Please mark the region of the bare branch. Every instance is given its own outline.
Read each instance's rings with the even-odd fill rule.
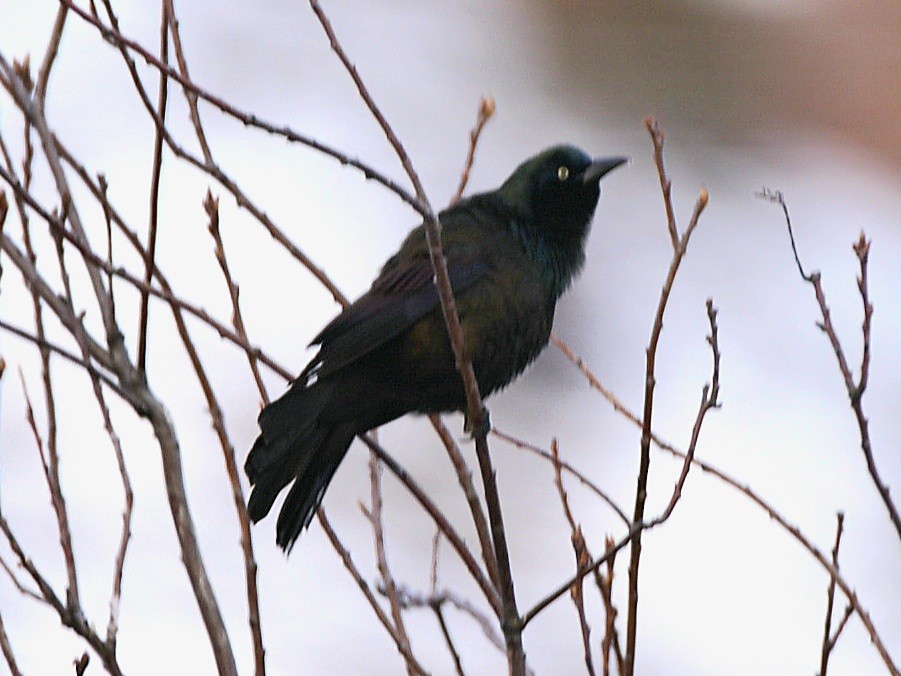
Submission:
[[[155,136],[151,172],[149,218],[147,237],[147,251],[144,278],[145,284],[150,285],[155,264],[158,230],[160,190],[163,156],[165,121],[168,97],[168,79],[164,74],[160,74],[159,81]],[[146,371],[147,343],[147,336],[149,317],[149,294],[142,291],[140,302],[137,357],[137,368],[141,371]],[[162,6],[162,15],[160,24],[160,60],[164,63],[168,63],[168,7],[165,2]],[[115,20],[108,0],[104,0],[111,18]]]
[[[553,439],[551,445],[555,484],[571,534],[570,538],[575,555],[577,571],[587,565],[591,559],[581,528],[576,522],[569,503],[568,496],[563,484],[562,473],[557,440]],[[584,657],[587,673],[592,676],[596,673],[591,653],[590,628],[587,621],[584,604],[583,589],[583,578],[579,577],[575,582],[569,592],[577,611],[583,644]]]
[[[7,666],[10,671],[10,676],[23,676],[19,668],[16,661],[9,638],[2,619],[2,615],[0,615],[0,650],[2,650]]]
[[[473,579],[480,588],[491,606],[499,616],[501,611],[501,602],[496,590],[479,566],[475,558],[463,539],[457,532],[431,499],[402,466],[369,435],[358,437],[373,451],[378,455],[379,459],[404,485],[425,510],[433,520],[438,528],[460,557]]]
[[[827,593],[827,601],[825,619],[824,634],[821,649],[821,659],[819,676],[827,676],[828,663],[834,643],[831,639],[831,624],[833,611],[836,582],[834,578],[830,578]],[[838,571],[838,554],[843,530],[844,514],[838,511],[837,516],[836,532],[834,545],[832,551],[832,564]]]
[[[663,156],[665,133],[656,120],[649,116],[645,121],[645,125],[651,136],[654,148],[654,158],[657,169],[663,197],[668,230],[673,248],[678,249],[680,240],[671,195],[672,184],[666,173]]]
[[[474,162],[476,149],[482,132],[485,126],[494,114],[496,109],[495,102],[492,97],[483,97],[481,100],[476,123],[470,134],[470,140],[468,154],[461,175],[460,181],[457,189],[449,204],[453,205],[461,200],[469,181],[472,167]]]
[[[214,241],[214,253],[217,261],[223,273],[232,307],[232,324],[238,337],[242,340],[247,347],[244,351],[247,357],[250,369],[262,400],[265,405],[269,402],[269,397],[262,379],[259,368],[260,357],[250,347],[249,340],[239,301],[239,287],[233,280],[221,235],[219,224],[218,198],[213,198],[212,193],[208,191],[204,203],[204,208],[209,218],[208,229]]]
[[[382,515],[383,509],[381,482],[381,464],[375,452],[371,450],[369,466],[371,494],[371,509],[367,512],[372,527],[377,566],[389,605],[392,619],[398,642],[402,646],[401,653],[406,661],[408,674],[416,673],[416,666],[407,656],[413,656],[411,645],[404,622],[395,582],[388,563]]]
[[[443,316],[455,357],[456,366],[463,382],[467,401],[467,417],[469,429],[474,431],[476,450],[483,482],[498,570],[499,589],[503,608],[502,626],[507,644],[508,658],[512,676],[520,676],[525,673],[525,654],[523,649],[519,614],[516,604],[514,586],[495,475],[487,446],[488,419],[471,362],[465,354],[463,335],[446,264],[441,247],[440,224],[428,201],[420,180],[405,149],[371,96],[353,64],[341,46],[326,15],[316,0],[310,0],[310,4],[328,37],[332,48],[350,75],[367,107],[378,122],[397,155],[414,187],[419,211],[423,215],[428,247]]]
[[[638,524],[643,523],[650,461],[651,429],[656,378],[655,371],[658,343],[662,332],[664,315],[680,264],[684,258],[690,238],[709,199],[706,189],[702,188],[688,225],[680,238],[673,219],[670,194],[670,183],[660,178],[667,210],[670,236],[673,240],[674,254],[661,292],[646,354],[646,364],[641,451],[633,517],[632,522]],[[633,676],[637,630],[638,592],[638,577],[641,552],[641,530],[638,530],[632,542],[630,556],[625,671],[625,676]],[[662,170],[662,149],[663,135],[653,118],[648,118],[646,124],[655,146],[655,155],[659,155]]]
[[[856,383],[831,318],[831,314],[822,285],[821,275],[818,271],[805,276],[798,254],[791,220],[785,199],[781,192],[764,189],[757,195],[781,206],[790,236],[792,248],[802,278],[812,285],[822,319],[817,325],[827,336],[838,364],[858,427],[862,450],[870,477],[881,498],[898,537],[901,541],[901,515],[891,495],[889,486],[884,482],[876,466],[869,431],[869,422],[863,409],[862,398],[868,383],[870,360],[871,322],[874,309],[869,299],[867,279],[868,258],[870,243],[862,232],[853,249],[859,262],[860,272],[857,282],[863,306],[862,337],[862,354],[859,378]]]
[[[409,650],[408,646],[402,641],[390,619],[379,604],[368,584],[352,560],[350,553],[340,540],[328,520],[324,511],[321,507],[317,512],[318,520],[331,544],[341,558],[346,568],[354,579],[381,623],[385,627],[408,666],[413,667],[413,673],[424,674],[428,673]]]
[[[566,461],[559,459],[559,467],[577,479],[587,488],[613,509],[616,514],[626,526],[630,525],[630,520],[623,510],[613,500],[608,494],[581,472]],[[535,445],[493,427],[492,434],[518,448],[525,450],[546,460],[554,466],[555,462],[551,453]],[[560,339],[552,336],[552,341]]]

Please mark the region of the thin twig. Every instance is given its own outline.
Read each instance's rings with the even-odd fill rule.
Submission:
[[[434,605],[433,610],[439,623],[440,628],[446,644],[453,660],[456,672],[460,676],[464,676],[461,658],[451,635],[442,609],[440,605]]]
[[[840,620],[830,638],[830,650],[833,649],[851,616],[854,614],[855,608],[850,604],[848,604],[845,609]]]
[[[616,659],[617,673],[622,673],[624,660],[620,645],[619,636],[616,626],[616,619],[618,615],[618,611],[613,602],[612,590],[615,566],[615,558],[611,557],[607,563],[607,574],[603,575],[597,570],[594,576],[603,601],[605,612],[605,632],[602,640],[603,676],[609,676],[611,672],[610,665],[610,652],[612,647]],[[605,539],[605,546],[609,548],[613,543],[613,539],[607,535]]]
[[[404,485],[430,516],[466,566],[468,571],[485,596],[494,611],[499,615],[501,611],[501,602],[497,591],[486,576],[479,566],[477,561],[461,536],[457,532],[437,506],[419,485],[396,460],[369,435],[364,435],[359,437],[368,447],[378,455],[379,459]]]
[[[461,200],[469,181],[475,158],[476,149],[482,132],[485,126],[494,114],[496,109],[495,100],[491,97],[482,97],[480,104],[476,123],[471,131],[469,137],[469,148],[457,189],[454,194],[449,203],[452,206]]]
[[[680,264],[684,258],[691,236],[708,201],[708,192],[702,188],[689,223],[680,238],[672,214],[670,183],[666,177],[662,157],[663,135],[653,118],[648,118],[645,123],[655,145],[655,157],[659,157],[658,167],[665,204],[670,235],[673,239],[674,253],[659,299],[646,355],[644,401],[639,469],[632,522],[638,524],[643,522],[650,462],[651,430],[656,380],[655,370],[658,345],[663,326],[664,315]],[[625,676],[633,676],[636,652],[638,599],[639,588],[638,579],[642,546],[640,529],[632,542],[629,565]]]
[[[587,565],[591,559],[581,528],[577,523],[572,512],[563,482],[557,439],[552,439],[551,448],[554,470],[554,480],[565,516],[570,528],[570,537],[575,556],[577,571]],[[580,577],[572,586],[570,594],[577,612],[583,644],[584,659],[587,672],[590,676],[594,676],[596,672],[591,654],[590,628],[588,624],[585,611],[583,591],[583,578]]]
[[[331,544],[341,558],[344,564],[376,615],[378,619],[388,632],[407,664],[415,667],[415,673],[422,674],[428,673],[409,650],[408,646],[401,640],[393,624],[378,602],[368,584],[352,560],[350,553],[340,540],[331,525],[323,509],[319,508],[317,512],[318,520]]]
[[[472,473],[464,458],[460,448],[450,431],[437,414],[430,414],[429,419],[445,448],[453,466],[460,486],[467,501],[476,531],[479,542],[482,557],[492,584],[497,588],[498,580],[497,563],[487,520],[472,479]]]
[[[764,189],[756,195],[781,206],[790,238],[793,252],[801,277],[812,285],[822,319],[817,325],[827,336],[838,364],[858,427],[861,446],[870,477],[880,496],[900,541],[901,539],[901,515],[890,493],[890,488],[882,479],[875,462],[869,430],[869,422],[863,409],[862,398],[868,384],[871,354],[870,344],[873,306],[869,298],[867,275],[870,244],[863,232],[853,246],[854,253],[858,259],[860,272],[857,281],[858,288],[863,307],[862,336],[862,353],[859,378],[855,381],[834,325],[822,285],[821,274],[817,271],[805,275],[797,250],[792,223],[784,196],[781,192]]]
[[[831,624],[833,612],[836,582],[834,578],[830,578],[827,593],[827,601],[824,626],[824,632],[821,649],[821,659],[819,676],[827,676],[828,663],[834,643],[831,640]],[[832,551],[832,563],[836,570],[839,570],[838,557],[840,544],[843,531],[844,514],[838,511],[837,516],[836,532],[834,544]]]
[[[465,461],[458,445],[438,414],[431,414],[429,419],[443,443],[450,458],[467,501],[479,541],[483,560],[492,583],[499,588],[498,568],[491,535],[486,517],[472,479],[472,473]],[[494,99],[482,98],[476,124],[470,134],[470,145],[458,188],[448,206],[453,206],[461,199],[468,183],[475,157],[476,150],[483,128],[495,111]]]
[[[620,506],[604,491],[595,483],[565,460],[559,459],[559,467],[577,479],[583,485],[597,496],[609,506],[626,526],[630,525],[630,520]],[[553,455],[549,452],[520,438],[514,436],[493,426],[491,434],[518,448],[529,452],[540,457],[554,465]],[[552,341],[561,339],[552,336]]]
[[[198,105],[198,94],[189,88],[183,87],[184,95],[189,107],[190,116],[202,153],[207,164],[214,164],[212,153],[201,120]],[[171,35],[177,64],[181,74],[187,81],[191,80],[179,29],[179,23],[175,11],[173,0],[164,0],[169,28]]]
[[[654,158],[661,187],[667,221],[667,226],[671,241],[674,250],[678,250],[680,239],[671,197],[672,184],[667,175],[664,163],[663,153],[665,137],[665,133],[654,118],[649,117],[645,119],[645,125],[650,134],[654,148]]]
[[[233,279],[221,235],[219,224],[218,198],[213,197],[209,189],[203,204],[209,219],[208,229],[214,241],[214,254],[222,272],[226,283],[232,308],[232,324],[237,334],[247,347],[244,351],[252,374],[262,401],[265,405],[269,403],[269,397],[259,369],[260,356],[250,348],[250,344],[239,301],[240,291],[238,285]]]
[[[837,569],[829,563],[825,556],[807,539],[797,526],[792,524],[774,508],[748,486],[703,460],[694,457],[692,463],[744,495],[767,513],[769,517],[785,530],[826,570],[849,600],[849,605],[860,618],[872,641],[890,672],[895,675],[901,673],[893,662],[867,612],[861,604],[852,588],[840,575]],[[638,427],[642,426],[642,420],[623,404],[606,388],[596,388],[616,411],[620,412],[625,418]],[[549,594],[524,616],[530,619],[565,592],[572,581],[569,581]],[[655,446],[683,460],[687,455],[653,431],[651,437]],[[597,383],[597,379],[582,360],[573,359],[573,363],[585,373],[589,383]],[[608,558],[607,553],[594,564]],[[619,540],[616,546],[624,545],[624,540]]]
[[[413,655],[412,649],[405,625],[395,583],[388,561],[383,524],[383,506],[381,480],[381,472],[382,466],[375,451],[370,451],[369,471],[370,480],[371,507],[367,512],[373,532],[373,536],[377,566],[389,605],[391,616],[398,640],[403,647],[401,653],[406,659],[408,655]],[[407,659],[407,668],[408,674],[414,674],[416,670],[414,663]]]
[[[263,647],[257,578],[257,566],[252,545],[250,520],[235,458],[235,452],[227,433],[223,415],[210,382],[200,362],[199,356],[191,340],[180,310],[173,305],[173,313],[178,331],[193,365],[208,405],[209,412],[220,443],[232,493],[236,515],[241,533],[241,546],[244,565],[246,597],[248,604],[248,620],[254,647],[255,669],[257,676],[265,675],[265,652]],[[208,190],[204,204],[209,220],[208,228],[216,243],[215,254],[225,277],[233,310],[232,321],[238,335],[246,345],[247,337],[240,308],[238,287],[232,280],[218,228],[218,203]],[[250,350],[245,350],[263,401],[269,400],[257,367],[257,361]]]
[[[19,373],[26,409],[26,419],[34,437],[35,445],[40,457],[44,475],[57,523],[57,531],[64,560],[67,578],[66,605],[69,612],[81,612],[81,606],[77,571],[66,503],[59,479],[59,457],[56,442],[56,431],[55,414],[51,403],[48,413],[47,447],[45,451],[44,443],[38,428],[23,372],[20,369]],[[48,403],[53,401],[52,386],[45,390]],[[51,382],[46,375],[44,383]]]
[[[23,676],[18,666],[12,648],[12,647],[2,619],[2,615],[0,615],[0,650],[2,650],[7,666],[10,671],[10,676]]]
[[[430,205],[420,180],[405,149],[370,94],[356,68],[339,42],[328,18],[316,0],[308,0],[326,34],[332,48],[352,79],[368,109],[379,124],[405,170],[415,190],[418,211],[423,215],[429,254],[433,268],[443,316],[455,357],[457,369],[463,382],[467,403],[467,419],[475,435],[476,452],[482,477],[498,571],[499,589],[503,607],[502,626],[506,641],[509,665],[513,676],[522,676],[525,672],[525,654],[523,649],[519,614],[517,608],[505,532],[496,481],[487,444],[488,419],[471,361],[466,357],[462,330],[444,256],[441,248],[440,225],[437,217]]]
[[[168,96],[168,79],[162,72],[159,77],[158,91],[157,114],[154,119],[156,124],[153,154],[151,166],[149,217],[147,236],[147,255],[145,259],[144,281],[148,286],[151,281],[155,264],[158,232],[160,189],[163,159],[164,137]],[[137,357],[137,369],[146,373],[147,343],[147,336],[149,320],[149,294],[142,292],[140,300]],[[168,41],[169,37],[168,22],[168,7],[164,2],[161,10],[160,33],[160,60],[168,65]],[[104,0],[105,4],[109,7],[108,0]],[[111,8],[109,12],[112,18]]]
[[[503,637],[496,632],[494,619],[481,611],[469,601],[457,595],[451,590],[446,589],[423,594],[418,593],[403,585],[398,587],[400,601],[405,608],[432,608],[436,606],[440,607],[449,604],[475,621],[479,626],[486,638],[499,652],[504,653],[506,648]]]
[[[649,527],[654,527],[663,523],[671,516],[681,496],[694,457],[702,426],[707,413],[712,409],[719,407],[719,391],[720,355],[718,339],[717,311],[713,304],[712,299],[707,299],[706,305],[710,331],[707,340],[712,352],[712,374],[710,383],[703,388],[700,406],[694,422],[688,448],[685,454],[681,471],[668,504],[662,513],[656,518],[647,523]]]

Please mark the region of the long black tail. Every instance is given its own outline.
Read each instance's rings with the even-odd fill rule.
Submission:
[[[309,525],[332,478],[350,446],[357,426],[349,422],[325,423],[322,414],[334,395],[334,383],[318,383],[308,388],[294,387],[281,398],[263,409],[259,417],[261,431],[246,460],[245,471],[253,487],[248,504],[248,514],[255,523],[268,514],[279,492],[294,481],[281,509],[277,523],[277,542],[284,550],[290,550],[304,528]]]

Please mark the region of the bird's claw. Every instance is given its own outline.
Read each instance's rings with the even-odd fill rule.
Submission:
[[[464,415],[464,431],[470,439],[474,439],[480,436],[489,434],[491,427],[489,410],[483,404],[481,408],[481,413],[477,424],[473,421],[468,412]]]

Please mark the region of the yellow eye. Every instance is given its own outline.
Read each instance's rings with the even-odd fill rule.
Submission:
[[[570,172],[568,166],[563,165],[558,167],[557,174],[559,181],[565,181],[568,179]]]

